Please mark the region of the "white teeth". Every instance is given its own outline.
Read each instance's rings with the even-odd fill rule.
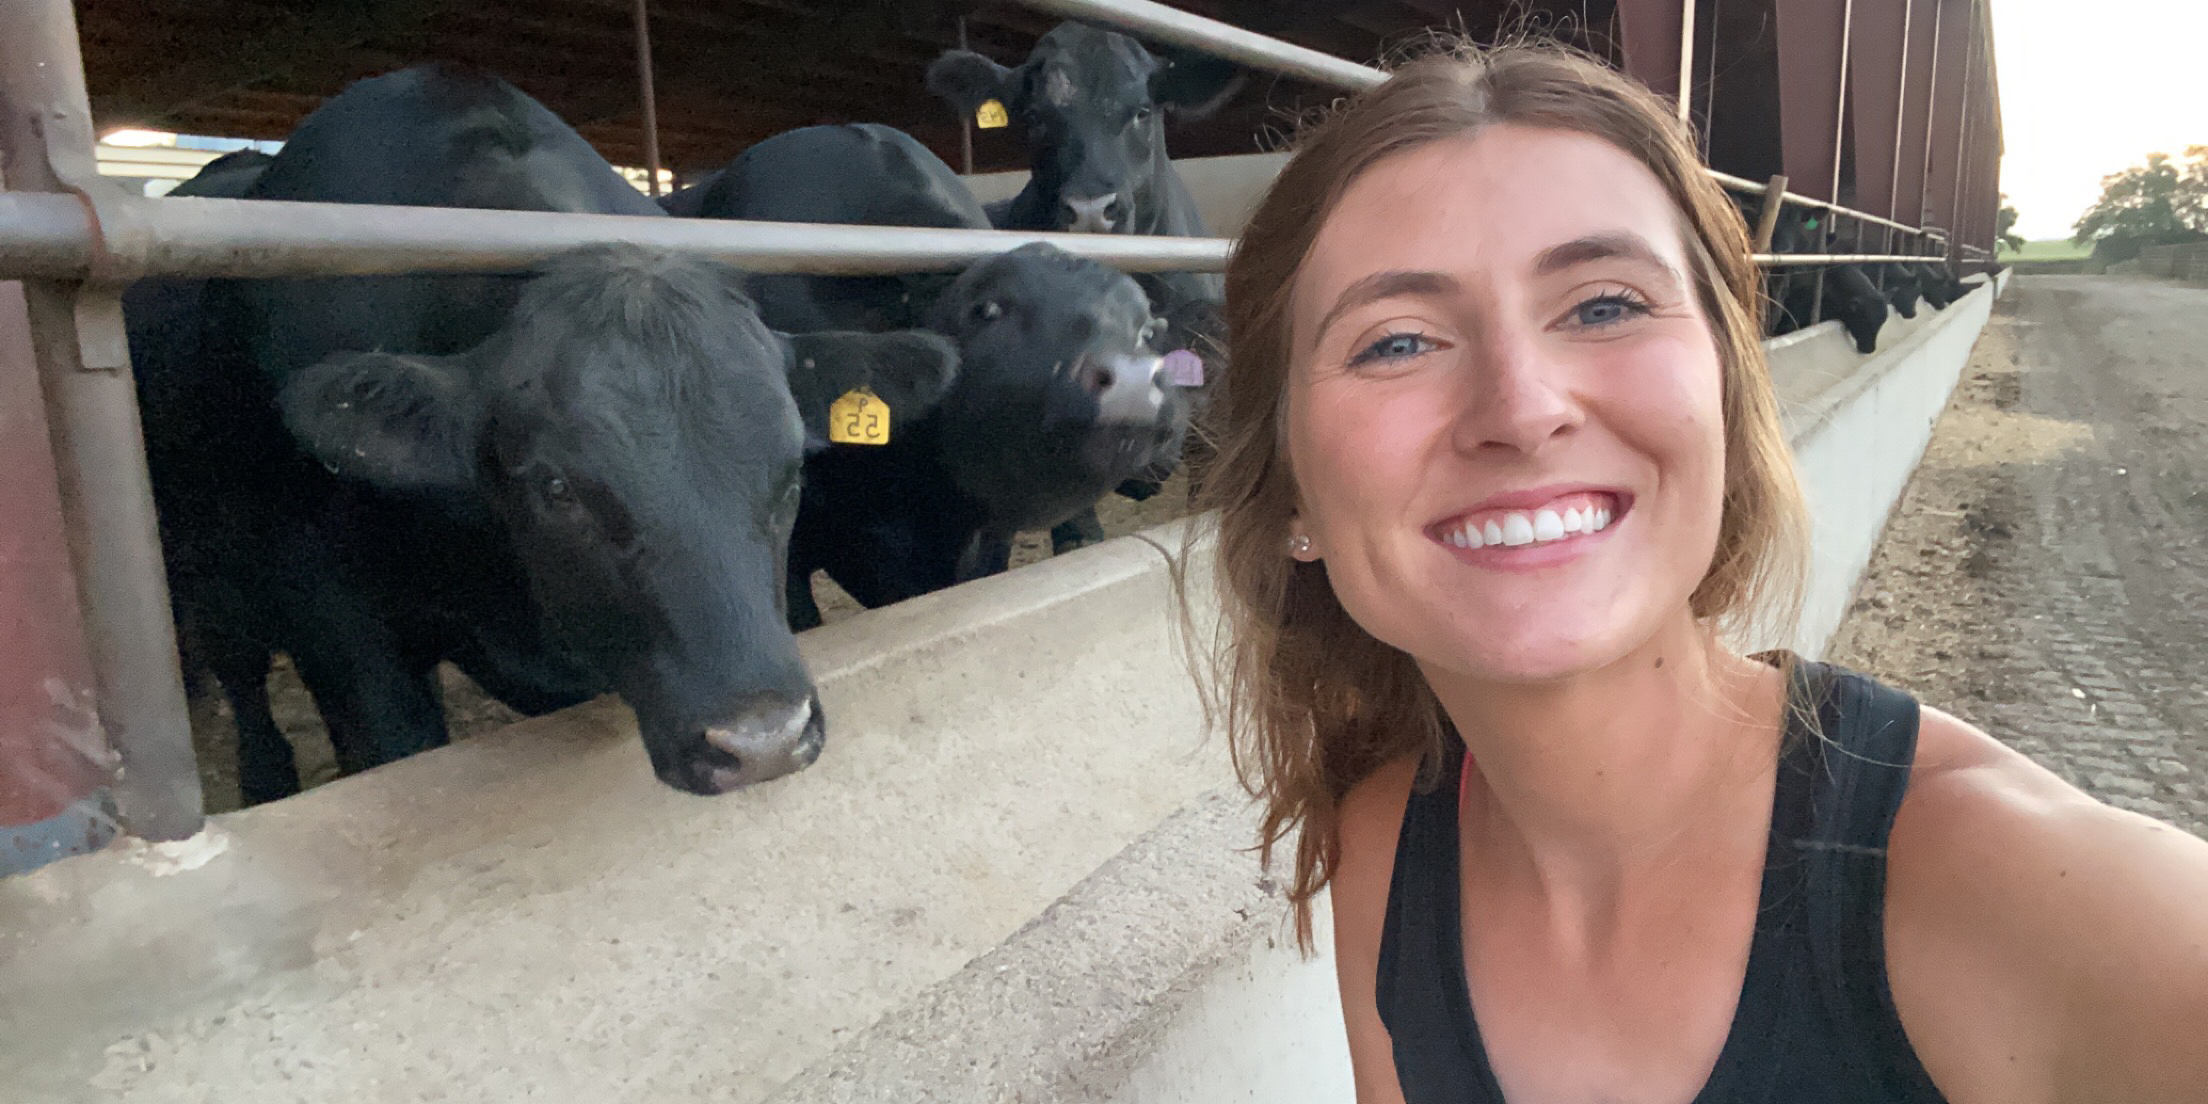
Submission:
[[[1561,539],[1566,533],[1560,515],[1552,509],[1541,509],[1534,515],[1532,531],[1534,539],[1538,541],[1552,541]]]
[[[1571,507],[1560,512],[1552,508],[1543,508],[1530,513],[1516,512],[1498,515],[1483,522],[1467,522],[1459,529],[1450,532],[1441,539],[1455,548],[1472,549],[1500,545],[1517,547],[1560,540],[1575,534],[1593,534],[1607,529],[1615,517],[1609,505],[1590,505],[1585,508]]]

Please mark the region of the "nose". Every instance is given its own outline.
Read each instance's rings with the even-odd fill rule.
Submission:
[[[1063,202],[1066,209],[1067,227],[1072,232],[1112,232],[1124,213],[1118,192],[1093,197],[1065,196]]]
[[[1155,419],[1163,406],[1165,395],[1161,384],[1162,358],[1151,356],[1109,356],[1084,361],[1077,374],[1082,387],[1097,403],[1100,423],[1143,424]]]
[[[1585,412],[1527,338],[1502,337],[1488,344],[1481,370],[1465,373],[1470,383],[1461,403],[1457,429],[1458,445],[1468,450],[1491,446],[1531,455],[1552,439],[1567,435],[1585,421]]]
[[[732,721],[707,727],[702,735],[707,746],[721,754],[700,765],[702,779],[716,793],[775,779],[802,770],[818,759],[824,743],[824,732],[811,699],[797,704],[767,703]]]

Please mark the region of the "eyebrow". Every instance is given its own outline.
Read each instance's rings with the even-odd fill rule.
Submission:
[[[1454,294],[1460,290],[1459,282],[1447,274],[1426,270],[1388,270],[1370,274],[1352,283],[1344,290],[1313,332],[1314,339],[1327,333],[1342,315],[1366,304],[1398,296],[1417,296],[1437,298]]]
[[[1603,260],[1620,259],[1638,262],[1659,269],[1676,280],[1678,274],[1642,236],[1631,232],[1619,231],[1586,236],[1550,247],[1538,255],[1533,271],[1536,276],[1546,276],[1583,264]]]

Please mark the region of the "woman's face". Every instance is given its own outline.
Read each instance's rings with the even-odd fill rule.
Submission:
[[[1469,137],[1430,144],[1375,165],[1354,183],[1323,225],[1293,290],[1293,349],[1286,440],[1300,495],[1296,531],[1308,536],[1343,607],[1375,637],[1410,654],[1430,672],[1512,682],[1550,681],[1617,662],[1683,618],[1716,549],[1724,481],[1720,355],[1692,285],[1681,237],[1683,220],[1651,171],[1603,140],[1570,132],[1498,124]]]

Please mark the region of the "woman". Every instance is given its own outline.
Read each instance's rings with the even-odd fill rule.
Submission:
[[[1266,805],[1268,848],[1295,835],[1293,898],[1307,947],[1313,898],[1329,888],[1341,994],[1360,1101],[2158,1102],[2208,1100],[2208,843],[2098,803],[1969,725],[1863,677],[1787,656],[1743,657],[1724,634],[1762,631],[1782,641],[1803,568],[1803,508],[1756,333],[1757,276],[1742,226],[1664,104],[1618,75],[1562,51],[1516,48],[1414,61],[1310,131],[1250,222],[1227,274],[1233,364],[1214,402],[1219,456],[1205,492],[1220,514],[1216,557],[1229,618],[1219,673],[1239,762]]]

